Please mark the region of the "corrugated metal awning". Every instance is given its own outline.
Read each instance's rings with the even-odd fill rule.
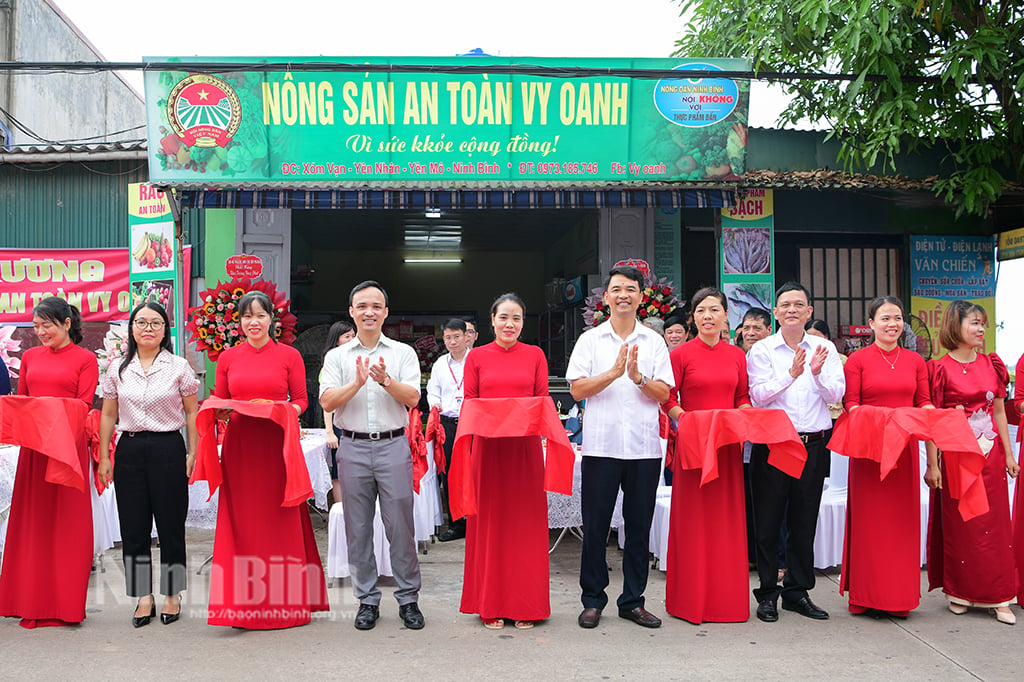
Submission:
[[[182,206],[189,208],[399,209],[418,209],[435,208],[443,210],[468,209],[544,209],[563,208],[572,209],[646,207],[669,208],[721,208],[735,205],[734,192],[722,189],[574,189],[471,190],[286,190],[274,189],[242,190],[182,189]]]

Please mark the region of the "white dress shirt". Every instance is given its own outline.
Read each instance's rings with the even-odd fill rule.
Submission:
[[[661,458],[662,450],[659,429],[660,403],[642,393],[625,372],[603,390],[587,399],[583,423],[582,455],[630,460]],[[606,321],[582,334],[573,348],[566,374],[567,381],[593,377],[611,369],[623,344],[638,345],[638,371],[651,380],[658,380],[673,386],[673,374],[666,345],[660,335],[638,322],[625,341],[615,334],[610,322]]]
[[[454,418],[459,416],[464,396],[463,386],[465,361],[468,356],[468,351],[461,361],[456,361],[450,353],[444,354],[435,361],[426,387],[428,404],[430,408],[439,407],[441,415]]]
[[[749,393],[754,407],[782,409],[788,414],[797,432],[812,433],[833,428],[828,404],[841,402],[845,393],[845,377],[842,363],[834,345],[828,340],[805,333],[799,345],[805,349],[805,370],[795,380],[790,373],[795,353],[786,343],[781,331],[754,344],[747,357],[748,367]],[[813,375],[809,366],[819,345],[828,348],[828,355],[819,374]]]
[[[320,386],[320,396],[328,389],[341,387],[356,379],[356,357],[369,358],[371,364],[377,364],[380,358],[384,359],[387,372],[393,382],[399,382],[419,389],[421,378],[418,359],[412,346],[390,339],[382,334],[375,348],[369,349],[363,346],[357,336],[345,344],[329,351],[325,356]],[[372,379],[368,379],[349,402],[334,411],[334,424],[340,428],[355,432],[366,433],[390,431],[406,427],[409,419],[407,408]]]

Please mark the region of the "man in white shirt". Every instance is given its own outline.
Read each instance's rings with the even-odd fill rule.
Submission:
[[[469,320],[465,320],[466,329],[465,334],[466,347],[470,350],[474,347],[478,339],[478,333],[475,322]]]
[[[612,312],[609,320],[581,334],[572,352],[566,374],[574,400],[587,400],[583,428],[582,495],[583,539],[580,582],[584,608],[577,620],[582,628],[596,628],[608,599],[605,589],[609,583],[606,547],[610,523],[620,486],[623,492],[625,539],[623,561],[623,590],[617,601],[619,616],[645,627],[658,628],[662,621],[646,610],[644,596],[648,575],[649,536],[662,464],[662,447],[659,435],[659,405],[668,399],[673,377],[664,338],[636,321],[644,285],[642,272],[631,266],[618,266],[610,270],[604,300]]]
[[[755,407],[782,409],[789,415],[807,450],[807,460],[800,478],[793,478],[767,464],[768,446],[754,444],[751,455],[751,474],[757,545],[757,561],[760,585],[753,593],[758,602],[757,615],[763,622],[775,622],[778,618],[777,601],[781,596],[783,608],[817,620],[825,620],[830,616],[810,599],[809,592],[814,586],[813,545],[824,478],[828,475],[830,456],[826,448],[832,425],[828,404],[842,401],[845,391],[845,378],[841,361],[833,344],[825,339],[804,334],[804,325],[813,313],[808,290],[797,282],[789,282],[779,287],[773,312],[780,331],[755,343],[748,353],[749,393]],[[778,549],[780,526],[785,514],[787,527],[786,558],[788,569],[781,588],[778,584]]]
[[[445,441],[443,447],[446,458],[446,467],[444,472],[439,472],[439,478],[442,482],[442,505],[450,513],[448,485],[448,476],[461,406],[464,398],[463,383],[465,360],[469,350],[466,338],[467,323],[463,319],[452,318],[443,327],[443,341],[449,352],[441,356],[434,362],[426,389],[429,408],[439,408],[441,424],[445,434]],[[440,541],[445,542],[466,537],[466,521],[464,517],[459,519],[449,519],[449,527],[437,537]]]
[[[354,624],[358,630],[371,630],[379,617],[380,592],[374,549],[373,524],[378,497],[382,517],[389,542],[400,617],[408,629],[421,629],[425,622],[417,603],[421,580],[414,533],[411,454],[406,433],[409,409],[419,404],[420,369],[414,349],[381,334],[388,312],[388,297],[381,284],[367,280],[352,288],[349,312],[357,327],[356,338],[326,354],[320,388],[320,401],[324,411],[334,411],[334,422],[341,430],[337,455],[353,591],[360,604]]]

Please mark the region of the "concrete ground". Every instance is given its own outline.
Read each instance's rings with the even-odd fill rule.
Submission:
[[[1024,613],[1013,607],[1022,624],[1011,628],[980,611],[956,617],[947,610],[941,593],[925,593],[920,607],[906,620],[849,615],[837,588],[838,572],[821,573],[812,598],[833,616],[821,623],[782,610],[777,624],[760,623],[752,612],[748,623],[692,625],[664,613],[665,574],[652,569],[647,596],[649,609],[666,621],[660,629],[650,631],[618,618],[613,605],[596,630],[582,630],[575,622],[580,609],[578,581],[579,541],[568,535],[551,557],[551,619],[528,631],[483,629],[477,617],[459,613],[464,541],[431,544],[421,559],[424,587],[419,601],[428,623],[420,632],[403,628],[387,580],[378,627],[365,633],[351,627],[356,608],[347,581],[328,589],[332,610],[303,627],[276,631],[246,631],[206,625],[209,568],[199,577],[194,571],[212,551],[213,532],[189,529],[190,581],[180,621],[167,627],[157,621],[137,630],[130,625],[134,601],[125,596],[119,548],[106,553],[90,585],[86,621],[79,627],[23,630],[14,619],[0,619],[0,676],[7,679],[50,678],[208,677],[215,679],[328,679],[345,677],[351,679],[536,679],[542,675],[555,679],[913,679],[1021,679]],[[612,589],[621,584],[618,549],[609,547]],[[313,516],[321,552],[326,554],[326,522]]]

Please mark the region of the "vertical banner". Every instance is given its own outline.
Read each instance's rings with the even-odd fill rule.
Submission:
[[[179,269],[179,246],[176,241],[175,228],[170,205],[167,198],[162,191],[146,183],[131,183],[129,187],[128,223],[129,231],[129,289],[132,308],[145,301],[157,302],[166,309],[171,323],[170,335],[177,353],[184,353],[179,332],[183,327],[179,288],[181,280]]]
[[[729,301],[729,325],[732,332],[737,329],[746,311],[752,308],[762,308],[770,313],[774,302],[774,223],[772,190],[754,189],[748,191],[743,199],[738,200],[735,207],[721,210],[720,276],[723,290]]]
[[[931,337],[931,358],[938,358],[946,352],[939,343],[938,338],[943,313],[950,300],[968,300],[982,306],[988,314],[990,332],[986,334],[985,353],[995,351],[995,332],[992,328],[996,320],[995,301],[995,238],[990,236],[910,236],[911,270],[911,312],[923,322],[923,331]]]

